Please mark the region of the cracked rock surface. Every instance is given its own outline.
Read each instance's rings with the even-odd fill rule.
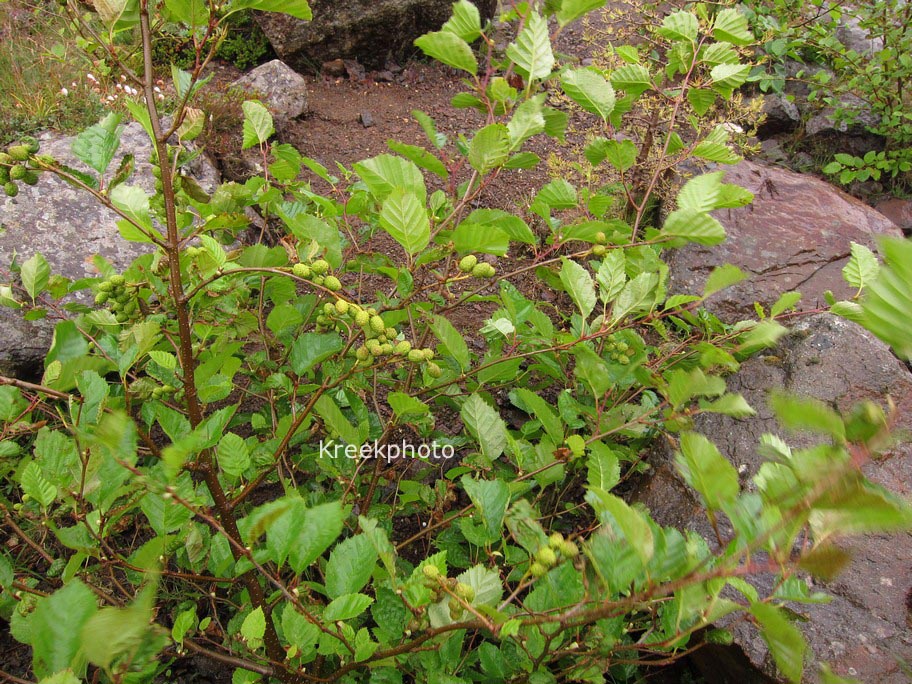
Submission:
[[[884,215],[820,179],[745,160],[727,170],[725,181],[742,186],[754,193],[754,202],[746,207],[719,210],[713,214],[725,227],[728,238],[723,244],[710,247],[693,244],[669,253],[670,277],[669,292],[674,293],[699,294],[713,267],[728,263],[738,266],[749,275],[749,279],[710,297],[707,302],[707,308],[729,322],[754,315],[753,301],[769,306],[784,292],[797,289],[804,295],[799,309],[813,309],[823,302],[823,292],[831,289],[839,300],[855,294],[843,281],[841,271],[848,259],[851,241],[875,249],[878,235],[902,236],[901,231]]]

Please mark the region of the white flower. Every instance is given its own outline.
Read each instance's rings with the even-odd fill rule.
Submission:
[[[93,74],[89,73],[86,76],[86,78],[94,83],[97,83],[97,79],[95,78]]]
[[[60,91],[60,94],[65,97],[68,96],[69,91],[68,90],[66,87],[62,87]]]

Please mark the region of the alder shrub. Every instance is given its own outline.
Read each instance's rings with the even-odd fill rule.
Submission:
[[[206,117],[192,106],[226,17],[249,8],[311,16],[305,1],[238,0],[224,4],[144,1],[98,5],[110,56],[128,73],[136,34],[145,63],[133,82],[146,98],[129,109],[152,140],[158,192],[150,196],[131,182],[131,162],[112,168],[123,123],[114,113],[78,136],[73,149],[91,172],[67,168],[25,140],[0,160],[11,184],[54,173],[117,213],[120,234],[151,249],[120,274],[98,258],[99,277],[72,282],[53,274],[40,254],[17,265],[17,281],[0,288],[0,300],[32,319],[63,308],[40,381],[0,379],[0,509],[14,540],[0,550],[0,608],[14,638],[31,647],[33,676],[47,683],[168,681],[174,661],[189,654],[233,668],[233,682],[573,681],[636,680],[640,667],[673,661],[706,643],[731,641],[718,621],[748,620],[761,632],[785,678],[801,679],[806,644],[786,603],[820,600],[804,580],[808,573],[828,577],[843,560],[836,536],[909,526],[909,505],[864,478],[855,463],[889,441],[888,417],[873,403],[845,417],[814,401],[780,397],[774,403],[789,425],[821,434],[820,445],[795,451],[773,434],[759,446],[770,458],[748,490],[712,442],[692,429],[700,413],[750,416],[754,410],[723,379],[749,354],[775,343],[799,294],[787,293],[757,320],[725,325],[701,306],[706,297],[744,277],[734,266],[715,269],[701,294],[668,296],[663,252],[689,243],[716,244],[726,236],[710,211],[746,204],[752,197],[714,171],[687,181],[664,219],[653,212],[655,188],[684,159],[734,164],[725,127],[712,125],[713,108],[743,83],[750,69],[741,56],[752,40],[740,11],[699,6],[669,14],[640,47],[616,46],[613,69],[583,68],[557,60],[551,45],[553,33],[602,3],[588,0],[517,4],[504,18],[515,23],[515,38],[501,54],[473,4],[460,0],[446,26],[415,41],[425,54],[463,73],[466,90],[453,105],[478,108],[486,125],[453,140],[438,132],[430,116],[414,112],[429,140],[425,148],[390,141],[390,152],[332,171],[273,138],[272,117],[258,101],[244,103],[243,146],[262,156],[264,172],[243,184],[225,183],[208,195],[183,172]],[[524,145],[534,136],[562,137],[571,111],[591,125],[589,184],[578,187],[557,177],[514,213],[482,207],[493,180],[540,162]],[[892,242],[884,266],[859,247],[845,273],[867,296],[834,305],[837,312],[860,320],[909,356],[904,330],[910,307],[909,243]],[[615,493],[619,485],[646,469],[643,452],[658,437],[677,446],[676,467],[701,498],[717,538],[663,526]],[[161,17],[194,35],[196,57],[192,71],[172,70],[177,106],[164,118],[154,94],[150,42]],[[251,209],[288,233],[280,245],[237,246]],[[622,136],[640,106],[664,107],[668,113],[647,136]],[[525,284],[535,277],[561,295],[551,302],[533,298]],[[777,573],[772,594],[762,594],[748,579],[758,572]],[[69,296],[91,290],[94,307]],[[483,321],[469,321],[482,304],[491,314]]]

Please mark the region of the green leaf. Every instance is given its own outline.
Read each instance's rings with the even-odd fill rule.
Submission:
[[[430,413],[430,408],[427,404],[420,400],[402,392],[391,392],[387,397],[387,401],[390,406],[397,417],[402,418],[409,416],[423,416]]]
[[[590,387],[593,396],[601,398],[611,385],[611,379],[605,362],[594,352],[583,344],[578,344],[573,349],[577,362],[574,372],[580,380]]]
[[[659,281],[659,276],[655,273],[644,272],[639,274],[635,278],[628,282],[616,299],[612,313],[612,321],[618,321],[627,315],[651,309],[655,303],[655,290]]]
[[[348,620],[358,616],[362,613],[373,603],[374,599],[366,595],[358,593],[353,593],[340,596],[329,603],[324,611],[324,619],[329,622],[335,622],[341,620]]]
[[[59,672],[51,676],[43,678],[40,680],[39,684],[83,684],[81,679],[77,678],[72,671],[68,669]]]
[[[345,512],[338,501],[333,501],[307,509],[303,523],[298,530],[293,542],[290,546],[288,554],[289,563],[296,573],[300,574],[316,560],[341,534],[344,526]]]
[[[897,239],[884,239],[881,243],[881,252],[884,258],[884,262],[875,281],[869,285],[861,305],[863,312],[862,325],[883,341],[891,346],[898,356],[905,359],[912,359],[912,337],[908,333],[908,323],[912,318],[912,241]]]
[[[724,63],[713,67],[710,73],[712,80],[711,87],[725,97],[730,97],[733,90],[738,88],[745,83],[750,72],[751,66],[747,64],[728,64]]]
[[[689,241],[704,245],[714,245],[723,242],[726,236],[724,226],[717,220],[705,212],[691,209],[679,209],[670,213],[667,217],[660,234],[666,236],[685,239]]]
[[[691,88],[687,90],[687,99],[697,115],[702,116],[711,108],[717,97],[716,93],[709,89],[703,88]]]
[[[623,289],[627,281],[626,270],[626,258],[623,249],[612,249],[603,259],[596,276],[599,288],[599,297],[603,304],[608,304],[615,300]]]
[[[880,267],[876,257],[870,249],[858,243],[852,242],[850,247],[851,253],[850,259],[842,271],[843,277],[848,284],[860,290],[865,287],[877,277]]]
[[[502,124],[490,124],[477,132],[470,143],[468,155],[468,160],[473,169],[483,174],[502,165],[507,159],[511,149],[510,136],[508,127]]]
[[[460,223],[454,231],[451,236],[456,251],[464,253],[484,253],[502,256],[507,253],[509,246],[509,237],[506,232],[494,226],[474,223],[467,220]]]
[[[779,392],[774,392],[770,398],[770,404],[781,424],[788,429],[795,430],[805,430],[829,435],[840,442],[845,442],[845,426],[839,414],[820,400],[810,398],[794,396]]]
[[[234,478],[240,477],[251,466],[251,460],[249,450],[243,438],[233,433],[227,433],[219,440],[217,451],[217,458],[219,466],[223,472]]]
[[[402,143],[391,139],[386,142],[389,149],[397,153],[416,164],[417,166],[433,173],[441,178],[446,179],[450,176],[446,167],[440,159],[430,152],[421,147]]]
[[[606,159],[617,171],[626,171],[633,167],[636,162],[638,151],[636,146],[631,140],[608,140],[604,138],[597,138],[585,148],[585,155],[588,161],[594,166],[599,164]]]
[[[513,63],[520,74],[528,79],[542,79],[549,76],[555,62],[551,47],[550,38],[546,20],[533,9],[527,18],[526,24],[514,43],[509,44],[505,54]]]
[[[719,171],[700,175],[689,180],[682,188],[678,194],[677,199],[678,208],[698,212],[706,212],[717,208],[717,203],[721,195],[724,172]]]
[[[466,222],[490,227],[505,232],[510,240],[533,245],[537,244],[538,240],[528,225],[522,218],[498,209],[476,209],[467,217]]]
[[[676,462],[686,482],[699,493],[710,510],[717,510],[737,499],[740,489],[737,470],[720,453],[714,444],[701,434],[690,432],[683,432],[680,438],[680,452],[676,458]]]
[[[113,112],[106,115],[99,123],[92,126],[81,133],[75,138],[72,144],[73,155],[100,174],[104,174],[109,166],[120,145],[120,137],[123,129],[120,125],[123,116]]]
[[[657,33],[670,40],[675,41],[686,41],[690,43],[696,43],[699,26],[697,17],[692,13],[682,10],[666,16],[661,27],[657,29]]]
[[[638,64],[627,64],[614,71],[611,76],[611,82],[616,89],[623,90],[630,98],[635,98],[644,92],[653,88],[651,77],[649,71],[645,66]]]
[[[165,5],[167,9],[176,20],[191,27],[201,26],[205,25],[208,21],[209,16],[208,7],[204,0],[165,0]]]
[[[37,462],[31,461],[24,469],[21,474],[20,481],[23,493],[36,501],[45,509],[56,499],[57,493],[57,487],[50,483],[44,476],[40,467]]]
[[[613,87],[603,76],[593,69],[589,68],[583,68],[574,70],[567,70],[561,76],[561,84],[566,94],[584,110],[597,115],[606,121],[615,108],[616,98]]]
[[[589,456],[587,462],[587,483],[590,488],[595,488],[608,492],[620,482],[620,466],[618,457],[612,449],[600,441],[596,441],[589,444]]]
[[[33,655],[33,668],[36,675],[42,677],[70,668],[76,671],[83,671],[84,661],[79,655],[82,644],[81,630],[84,625],[97,610],[95,594],[78,579],[74,579],[62,588],[49,596],[39,600],[29,622]]]
[[[451,32],[466,42],[470,43],[477,39],[481,34],[481,21],[479,12],[476,6],[467,0],[459,0],[453,4],[453,13],[449,20],[443,25],[442,30]]]
[[[692,154],[697,157],[710,161],[728,164],[734,164],[740,161],[740,157],[731,150],[727,145],[729,134],[722,126],[717,126],[708,136],[695,147]]]
[[[487,403],[478,394],[473,394],[464,402],[460,411],[460,415],[466,427],[478,442],[482,453],[491,462],[502,454],[507,444],[507,434],[506,427],[498,412]]]
[[[198,622],[195,606],[182,611],[175,617],[171,632],[171,640],[182,646],[184,638],[189,632],[196,629]]]
[[[125,607],[106,607],[93,614],[82,628],[82,649],[85,656],[92,664],[107,670],[118,657],[133,653],[141,646],[149,633],[156,588],[153,582],[142,589],[133,603]]]
[[[353,169],[362,179],[371,193],[378,202],[382,202],[397,188],[410,191],[416,195],[422,203],[426,201],[427,193],[423,177],[417,165],[408,160],[388,154],[382,154],[364,161],[354,164]]]
[[[718,12],[715,18],[712,31],[713,37],[717,40],[740,46],[745,46],[754,42],[754,37],[749,29],[746,16],[735,8],[725,8]]]
[[[179,529],[192,518],[192,511],[176,501],[172,498],[167,498],[156,492],[147,492],[140,502],[140,508],[148,520],[150,527],[159,537],[163,537]]]
[[[557,19],[560,26],[564,26],[593,10],[601,7],[605,4],[606,0],[562,0],[556,14]]]
[[[442,30],[425,34],[415,40],[414,44],[428,56],[448,66],[468,72],[473,76],[477,74],[478,68],[477,60],[469,44],[463,38],[448,30]]]
[[[418,122],[428,139],[435,148],[441,149],[445,146],[447,139],[446,135],[442,134],[437,131],[433,119],[424,112],[419,110],[414,110],[410,113]]]
[[[258,606],[246,616],[241,626],[240,631],[243,638],[249,642],[253,641],[255,642],[262,641],[265,634],[266,620],[262,607]]]
[[[749,405],[742,395],[732,393],[724,395],[715,401],[711,402],[701,402],[700,407],[703,411],[720,414],[736,418],[744,418],[756,415],[756,411]]]
[[[787,333],[787,329],[775,320],[765,320],[753,326],[741,335],[739,339],[740,344],[739,351],[747,353],[774,346],[781,337]]]
[[[154,230],[150,213],[150,197],[140,188],[135,186],[117,185],[110,193],[110,201],[132,221],[131,225],[125,226],[121,233],[124,238],[132,241],[149,243],[153,241],[149,236]]]
[[[368,426],[366,422],[359,422],[357,427],[352,425],[332,398],[326,394],[322,394],[313,407],[332,431],[348,444],[360,447],[367,436]]]
[[[759,623],[761,636],[767,644],[777,666],[784,676],[796,683],[801,682],[804,668],[804,658],[807,644],[801,631],[789,622],[781,608],[766,603],[753,603],[750,608],[751,613]]]
[[[654,539],[652,530],[643,515],[632,508],[620,498],[603,490],[595,488],[590,488],[586,495],[586,500],[593,508],[598,515],[603,524],[610,525],[618,532],[622,534],[644,565],[648,564],[654,553]]]
[[[585,320],[591,314],[597,301],[593,279],[587,269],[575,262],[564,257],[562,261],[562,267],[560,273],[560,280]]]
[[[446,351],[460,366],[461,370],[465,371],[469,369],[471,362],[469,351],[464,338],[448,319],[442,316],[435,315],[430,326],[435,335],[443,345]]]
[[[292,347],[289,359],[291,367],[297,375],[302,376],[323,361],[332,356],[342,349],[344,345],[341,337],[335,333],[319,333],[309,332],[297,336]]]
[[[501,480],[476,480],[465,474],[461,480],[464,489],[484,520],[490,539],[499,539],[503,521],[510,498],[509,486]]]
[[[774,304],[770,307],[770,316],[774,318],[791,308],[795,307],[800,300],[802,296],[800,292],[793,291],[783,293]]]
[[[426,209],[421,200],[411,191],[396,188],[386,198],[381,209],[379,221],[381,227],[403,247],[408,255],[413,256],[428,246],[430,238],[430,224]]]
[[[244,114],[243,129],[243,138],[242,149],[247,149],[257,145],[265,144],[275,132],[272,115],[262,104],[256,101],[246,101],[241,105]]]
[[[564,436],[563,424],[554,411],[552,406],[537,394],[525,388],[515,388],[510,395],[512,402],[532,417],[540,421],[544,430],[556,445],[563,442]]]
[[[47,288],[51,272],[50,266],[42,254],[36,253],[22,264],[20,275],[23,286],[33,301]]]
[[[545,129],[545,120],[542,113],[543,109],[542,104],[543,98],[539,96],[522,102],[515,110],[513,116],[507,126],[510,143],[510,152],[519,149],[523,142],[533,136],[542,133]]]
[[[713,269],[707,278],[703,292],[703,297],[706,298],[717,292],[732,286],[746,279],[748,275],[738,267],[730,264],[724,264]]]
[[[361,534],[344,540],[333,549],[326,567],[326,592],[332,598],[338,598],[346,594],[353,594],[359,592],[367,583],[373,573],[378,557],[378,553],[366,535]]]

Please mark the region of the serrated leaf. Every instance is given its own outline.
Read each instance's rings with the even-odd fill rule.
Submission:
[[[355,164],[352,168],[361,178],[377,201],[382,202],[397,188],[410,191],[416,195],[422,203],[426,200],[427,194],[423,176],[416,164],[408,160],[388,154],[382,154]]]
[[[445,146],[447,139],[446,135],[437,132],[433,119],[424,112],[419,110],[414,110],[410,112],[418,122],[431,144],[438,149],[442,149]]]
[[[585,320],[592,312],[596,303],[595,286],[589,271],[571,259],[563,258],[560,274],[560,280]]]
[[[304,524],[298,529],[297,534],[289,549],[288,557],[289,563],[296,573],[300,574],[316,560],[340,535],[344,526],[345,512],[337,500],[307,509],[304,519]]]
[[[336,333],[323,333],[307,332],[296,337],[290,353],[289,362],[295,373],[300,376],[305,374],[317,365],[342,349],[344,345],[341,336]]]
[[[510,143],[510,151],[517,150],[526,139],[545,131],[545,121],[542,111],[542,97],[535,97],[525,101],[518,106],[514,112],[513,116],[507,126]]]
[[[748,275],[738,267],[730,264],[725,264],[716,267],[711,271],[704,286],[703,294],[703,298],[707,298],[713,294],[732,286],[746,279]]]
[[[510,491],[506,483],[501,480],[476,480],[465,474],[460,480],[464,489],[480,514],[487,528],[489,538],[499,540],[504,517],[510,500]]]
[[[587,483],[589,487],[599,489],[608,492],[620,482],[620,467],[618,455],[609,447],[598,440],[589,444],[589,454],[587,462]]]
[[[442,30],[425,34],[415,40],[414,44],[428,56],[448,66],[468,72],[473,76],[477,74],[478,66],[477,60],[469,44],[463,38],[448,30]]]
[[[356,593],[341,595],[329,603],[325,608],[323,618],[329,622],[334,622],[342,620],[348,620],[358,616],[362,613],[373,603],[374,599],[364,594]]]
[[[451,32],[466,42],[470,43],[477,39],[481,34],[481,21],[480,14],[476,6],[467,0],[459,0],[453,4],[452,16],[443,25],[442,30]]]
[[[631,140],[608,140],[604,138],[598,138],[586,146],[584,153],[588,161],[594,166],[606,160],[616,169],[620,171],[627,171],[635,165],[638,152],[636,145]]]
[[[845,426],[839,414],[821,401],[813,398],[792,396],[779,392],[774,392],[770,398],[770,404],[781,424],[788,429],[795,430],[805,430],[829,435],[840,442],[845,441]]]
[[[912,318],[912,241],[897,239],[884,239],[881,243],[881,252],[884,258],[884,265],[880,268],[878,276],[868,287],[861,305],[863,313],[862,325],[883,341],[891,346],[898,356],[905,359],[912,359],[912,337],[908,333],[909,322]]]
[[[538,395],[526,388],[517,388],[510,394],[511,400],[531,416],[540,421],[544,430],[556,445],[564,440],[563,424],[554,411],[551,405]]]
[[[793,291],[783,293],[771,307],[770,310],[770,317],[774,318],[791,308],[795,307],[800,300],[802,296],[800,292]]]
[[[765,320],[752,327],[741,335],[739,339],[739,351],[747,353],[774,346],[781,337],[787,333],[787,329],[775,320]]]
[[[246,616],[241,626],[240,631],[243,638],[247,641],[261,641],[265,635],[266,619],[262,607],[258,606]]]
[[[401,418],[409,416],[423,416],[430,413],[430,407],[422,401],[416,398],[402,392],[391,392],[387,397],[387,401],[390,406],[397,417]]]
[[[483,174],[503,164],[507,159],[511,148],[509,131],[506,125],[500,124],[490,124],[477,132],[470,143],[468,155],[468,160],[473,169]]]
[[[610,525],[625,538],[630,546],[635,552],[644,566],[648,564],[654,553],[654,536],[652,531],[642,514],[631,507],[619,497],[597,488],[590,488],[587,493],[585,499],[593,508],[604,525]]]
[[[728,64],[724,63],[715,66],[711,69],[710,74],[712,81],[712,87],[726,97],[730,97],[733,90],[739,87],[745,83],[750,72],[751,67],[747,64]]]
[[[379,219],[380,226],[404,248],[408,255],[413,256],[428,246],[430,238],[430,224],[427,212],[421,200],[411,191],[396,188],[384,200]]]
[[[78,579],[73,579],[61,589],[39,601],[29,621],[33,654],[33,669],[36,676],[43,677],[70,668],[81,670],[85,665],[85,660],[79,656],[82,639],[81,632],[83,626],[97,610],[95,594]]]
[[[460,415],[466,427],[479,444],[482,453],[487,459],[492,461],[502,454],[506,446],[508,437],[505,425],[498,412],[493,408],[478,395],[473,393],[464,403],[460,411]]]
[[[698,18],[693,14],[683,10],[671,14],[665,17],[661,27],[657,29],[657,33],[670,40],[675,41],[686,41],[690,43],[696,42],[699,27]]]
[[[51,272],[50,266],[42,254],[36,253],[22,264],[20,274],[23,286],[33,301],[47,288]]]
[[[653,87],[649,71],[645,66],[638,64],[627,64],[615,70],[611,75],[611,82],[615,88],[622,90],[630,97],[635,98],[647,90]]]
[[[493,226],[462,221],[453,232],[451,236],[456,251],[461,252],[494,254],[502,257],[507,253],[509,246],[509,237],[505,231]]]
[[[597,115],[606,121],[614,110],[616,98],[613,86],[600,74],[591,68],[583,68],[574,70],[567,70],[561,76],[561,84],[565,93],[584,110]]]
[[[471,363],[469,351],[464,338],[448,319],[442,316],[435,315],[430,326],[435,335],[440,341],[449,355],[457,362],[462,370],[467,371]]]
[[[254,101],[245,101],[242,106],[244,116],[243,125],[243,138],[242,149],[247,149],[257,145],[265,144],[275,132],[272,115],[261,103]]]
[[[843,277],[848,284],[860,290],[865,287],[877,277],[880,267],[876,257],[870,249],[863,245],[852,242],[850,247],[851,253],[850,259],[842,271]]]
[[[617,321],[629,314],[651,309],[655,302],[655,290],[659,280],[658,274],[645,272],[638,275],[627,283],[616,299],[612,313],[612,321]]]
[[[740,492],[740,488],[737,471],[720,453],[714,444],[701,434],[690,432],[683,432],[680,438],[680,452],[676,457],[676,462],[686,482],[699,493],[710,510],[718,510],[735,499]]]
[[[251,460],[249,450],[243,438],[233,433],[227,433],[220,439],[217,449],[217,460],[222,471],[232,477],[239,477],[251,466]]]
[[[405,144],[391,139],[387,141],[387,145],[392,151],[397,153],[414,163],[421,168],[427,170],[444,179],[449,178],[449,173],[443,162],[430,152],[419,146]]]
[[[712,106],[716,99],[717,94],[711,90],[703,88],[691,88],[687,90],[687,99],[694,111],[699,116],[703,116]]]
[[[23,493],[39,503],[45,510],[56,499],[57,491],[57,487],[47,481],[42,472],[40,466],[33,461],[25,467],[21,474],[20,482]]]
[[[679,208],[700,212],[710,211],[717,208],[716,204],[721,194],[724,172],[719,171],[700,175],[689,180],[678,193],[677,202]]]
[[[796,683],[802,680],[806,642],[800,630],[789,622],[781,608],[765,603],[753,603],[750,608],[751,613],[759,623],[761,636],[767,644],[777,666],[784,676]]]
[[[555,62],[546,20],[533,9],[527,18],[526,24],[514,43],[509,44],[505,54],[513,63],[520,74],[528,79],[542,79],[549,76]]]
[[[360,534],[342,541],[333,549],[326,567],[326,592],[332,598],[337,598],[346,594],[358,593],[367,583],[372,575],[379,556],[376,550],[366,535]]]
[[[689,241],[704,245],[714,245],[723,242],[726,236],[724,226],[717,220],[705,212],[691,209],[679,209],[668,214],[660,235],[685,239]]]
[[[99,123],[92,126],[76,136],[72,144],[72,152],[81,161],[100,174],[104,174],[109,166],[120,145],[120,138],[123,128],[120,124],[123,116],[113,112],[106,115]]]
[[[740,46],[745,46],[755,41],[754,37],[749,28],[746,16],[735,8],[725,8],[717,13],[714,22],[712,32],[714,38],[719,41],[725,41]]]
[[[596,276],[599,287],[599,297],[603,304],[607,304],[611,302],[619,295],[627,281],[626,272],[626,260],[624,251],[620,249],[612,249],[603,259]]]

